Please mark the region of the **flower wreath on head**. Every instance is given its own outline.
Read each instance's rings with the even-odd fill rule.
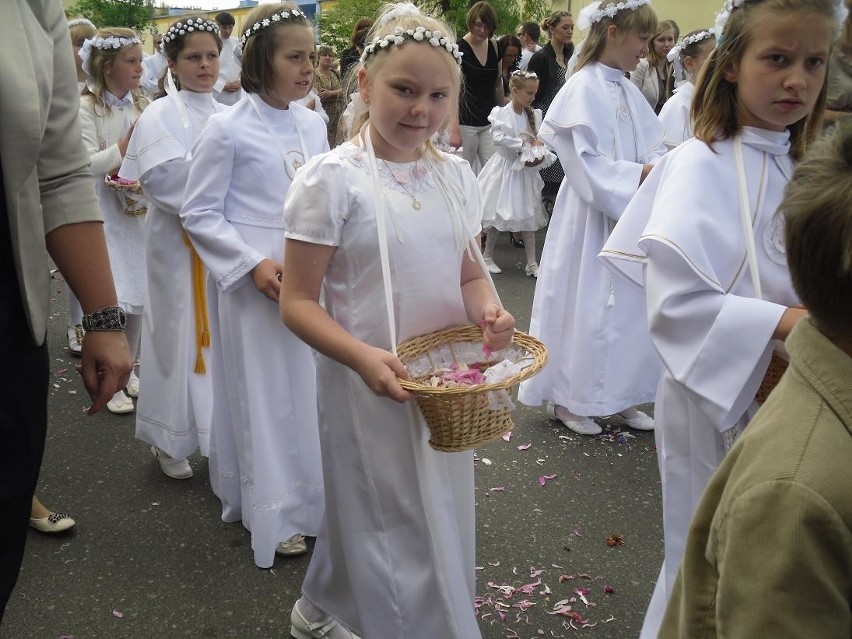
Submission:
[[[717,40],[717,45],[722,43],[724,28],[733,11],[744,6],[749,0],[726,0],[722,11],[717,15],[714,29]],[[845,0],[833,0],[835,14],[836,26],[839,34],[845,22],[849,12],[846,6]]]
[[[240,50],[244,47],[250,36],[251,36],[276,23],[283,21],[301,18],[306,19],[305,14],[296,8],[289,10],[284,10],[269,17],[254,23],[251,27],[246,30],[240,38],[239,42]]]
[[[527,71],[521,69],[517,69],[510,74],[511,77],[517,76],[527,80],[538,79],[538,75],[536,73]]]
[[[626,0],[601,8],[602,0],[595,0],[580,11],[577,18],[577,28],[582,31],[587,31],[593,24],[598,22],[605,18],[613,19],[618,12],[626,10],[635,10],[642,6],[650,4],[650,0]]]
[[[669,51],[666,57],[669,62],[673,63],[673,69],[675,80],[679,81],[685,79],[682,57],[683,51],[688,47],[702,42],[711,38],[715,38],[715,30],[711,28],[686,36],[676,45]]]
[[[211,32],[215,35],[219,35],[219,30],[218,26],[214,21],[204,18],[189,18],[182,22],[178,22],[170,26],[162,38],[162,43],[167,43],[179,37],[196,31],[203,32]]]
[[[414,29],[405,30],[400,27],[395,28],[393,33],[380,38],[375,39],[365,47],[360,59],[362,63],[370,56],[393,45],[400,46],[407,40],[413,40],[419,42],[425,42],[435,47],[446,49],[454,58],[457,64],[461,65],[463,55],[457,44],[444,36],[439,30],[431,31],[419,26]]]
[[[131,37],[115,36],[104,37],[100,36],[96,36],[92,38],[84,40],[78,54],[81,60],[81,67],[88,77],[92,77],[90,60],[92,48],[103,50],[117,50],[125,47],[143,43],[141,39],[135,36]]]
[[[67,25],[69,29],[76,26],[85,25],[90,27],[93,29],[98,30],[94,23],[87,19],[82,17],[80,18],[76,18],[68,21]]]

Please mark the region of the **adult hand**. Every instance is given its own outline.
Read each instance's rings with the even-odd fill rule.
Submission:
[[[84,385],[92,401],[91,405],[86,410],[87,415],[92,415],[101,410],[116,392],[126,387],[133,364],[129,346],[124,333],[120,331],[90,331],[85,333],[83,340],[82,361],[77,370],[81,374]]]
[[[241,86],[241,82],[238,80],[229,82],[224,85],[223,90],[224,92],[231,93],[240,90]]]
[[[251,272],[251,276],[255,287],[270,300],[278,305],[283,265],[282,265],[270,259],[264,259],[253,268]]]

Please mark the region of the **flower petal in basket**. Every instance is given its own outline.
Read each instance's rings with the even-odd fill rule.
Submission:
[[[411,339],[398,347],[398,354],[413,380],[400,380],[400,384],[415,395],[419,407],[431,431],[430,444],[435,449],[448,452],[466,450],[497,439],[514,427],[509,409],[494,410],[489,399],[489,393],[509,390],[541,370],[547,362],[547,352],[543,343],[533,337],[516,331],[512,344],[504,350],[491,354],[486,363],[496,363],[508,358],[514,362],[529,361],[529,365],[522,368],[515,374],[499,382],[459,387],[435,387],[427,383],[433,371],[454,366],[482,363],[484,358],[482,329],[471,325],[446,329]]]

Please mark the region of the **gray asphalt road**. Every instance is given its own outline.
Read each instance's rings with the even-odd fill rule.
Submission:
[[[0,631],[0,637],[51,639],[289,637],[289,611],[296,598],[309,558],[279,559],[270,571],[253,566],[249,534],[239,525],[220,522],[218,502],[210,491],[205,458],[192,457],[195,478],[180,483],[163,476],[144,444],[133,439],[134,417],[104,413],[88,419],[81,412],[86,396],[65,346],[65,284],[57,274],[50,336],[52,365],[49,437],[38,493],[49,507],[69,512],[79,523],[70,536],[48,536],[31,531],[21,576]],[[590,636],[602,639],[636,637],[662,558],[661,505],[653,435],[609,427],[600,438],[579,437],[548,420],[543,410],[519,407],[515,415],[516,427],[509,441],[499,441],[476,452],[477,527],[477,593],[481,598],[481,626],[484,639]],[[535,281],[523,275],[523,251],[509,246],[508,235],[499,242],[496,259],[505,269],[495,280],[505,305],[517,316],[519,328],[527,329]]]

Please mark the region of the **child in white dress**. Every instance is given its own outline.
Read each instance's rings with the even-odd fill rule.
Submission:
[[[534,277],[538,276],[535,240],[535,231],[545,226],[548,220],[542,201],[541,195],[544,184],[539,172],[557,159],[552,152],[548,151],[537,137],[542,121],[541,110],[530,108],[538,90],[539,80],[534,72],[516,71],[511,74],[509,82],[510,102],[502,107],[495,107],[489,116],[496,151],[479,174],[477,178],[482,194],[483,219],[482,226],[486,231],[484,254],[485,263],[491,273],[500,273],[501,269],[492,259],[498,236],[500,231],[521,232],[526,256],[525,274]]]
[[[688,33],[680,43],[671,49],[667,56],[674,66],[675,80],[683,82],[674,89],[674,93],[663,106],[659,114],[660,120],[666,130],[664,142],[667,148],[671,149],[693,136],[690,112],[694,90],[694,84],[705,62],[716,45],[715,33],[713,29],[701,29]]]
[[[172,24],[163,36],[163,50],[172,79],[166,82],[167,95],[151,104],[137,122],[119,173],[121,177],[139,182],[149,203],[146,226],[147,296],[143,316],[140,382],[141,391],[136,411],[136,438],[149,444],[163,472],[174,479],[187,479],[193,475],[186,457],[199,449],[207,456],[213,399],[212,386],[201,347],[209,345],[208,323],[203,265],[186,238],[179,217],[188,178],[191,148],[210,116],[225,108],[213,99],[211,91],[217,77],[221,44],[215,21],[190,16]]]
[[[642,180],[665,151],[662,126],[644,96],[624,74],[634,68],[646,48],[658,21],[647,0],[629,0],[626,5],[606,0],[596,8],[593,4],[578,15],[578,24],[589,32],[577,55],[576,70],[550,105],[539,136],[558,155],[566,175],[557,198],[545,243],[533,304],[530,331],[547,345],[550,361],[540,374],[520,384],[519,400],[530,407],[548,403],[550,414],[576,433],[593,435],[602,431],[591,417],[618,413],[629,427],[645,430],[653,429],[653,420],[634,406],[651,401],[662,369],[651,345],[641,293],[611,275],[596,257]]]
[[[82,68],[82,61],[79,56],[79,51],[86,39],[94,38],[98,30],[92,22],[84,18],[76,18],[68,21],[68,25],[77,72],[78,93],[82,92],[85,87],[86,75]],[[66,292],[68,303],[68,320],[67,333],[69,352],[75,356],[81,356],[83,334],[82,321],[83,313],[79,302],[69,287]]]
[[[479,192],[470,165],[459,157],[438,152],[429,140],[456,108],[460,81],[454,39],[445,24],[423,14],[411,3],[389,6],[377,20],[365,48],[357,78],[368,112],[355,119],[357,137],[309,163],[297,176],[285,202],[287,244],[280,306],[284,322],[318,352],[319,397],[326,512],[299,599],[291,613],[291,634],[298,639],[339,638],[473,639],[480,636],[475,611],[473,452],[441,453],[428,446],[429,428],[396,377],[408,377],[403,364],[392,354],[391,327],[385,293],[379,228],[385,238],[395,332],[400,341],[454,325],[482,324],[487,344],[500,349],[510,341],[515,321],[499,304],[475,246],[481,217]]]
[[[792,286],[785,257],[783,217],[775,214],[796,161],[819,130],[824,99],[826,66],[836,25],[832,0],[750,0],[736,8],[728,1],[717,44],[696,87],[694,99],[694,137],[667,154],[635,196],[601,255],[615,271],[644,287],[652,340],[666,367],[656,398],[656,443],[662,483],[665,554],[663,567],[643,626],[642,637],[655,637],[683,555],[689,522],[710,477],[733,442],[757,409],[754,399],[773,352],[773,340],[784,340],[796,322],[804,315]]]
[[[313,75],[314,33],[308,21],[294,4],[261,5],[247,16],[242,37],[242,85],[247,95],[232,107],[210,118],[193,151],[181,221],[208,270],[217,292],[219,343],[210,345],[221,354],[232,426],[216,418],[210,440],[217,440],[220,481],[217,494],[223,501],[223,518],[240,519],[250,532],[256,565],[270,568],[276,554],[293,555],[308,551],[303,535],[315,536],[322,513],[323,497],[317,417],[315,363],[310,348],[282,325],[277,310],[284,249],[283,200],[298,168],[314,155],[328,150],[324,123],[316,113],[294,103],[309,91]]]
[[[81,96],[80,113],[83,141],[91,156],[91,167],[95,182],[95,188],[104,217],[104,229],[119,305],[126,312],[127,322],[125,332],[135,362],[138,354],[144,304],[146,295],[145,228],[144,206],[135,208],[135,213],[125,203],[123,195],[105,184],[105,178],[117,172],[125,155],[135,122],[148,102],[139,91],[142,68],[142,43],[133,30],[121,28],[100,29],[96,36],[85,41],[79,52],[88,80]],[[109,411],[116,414],[126,414],[134,411],[133,397],[139,393],[139,380],[134,371],[126,389],[118,391],[107,405]]]

